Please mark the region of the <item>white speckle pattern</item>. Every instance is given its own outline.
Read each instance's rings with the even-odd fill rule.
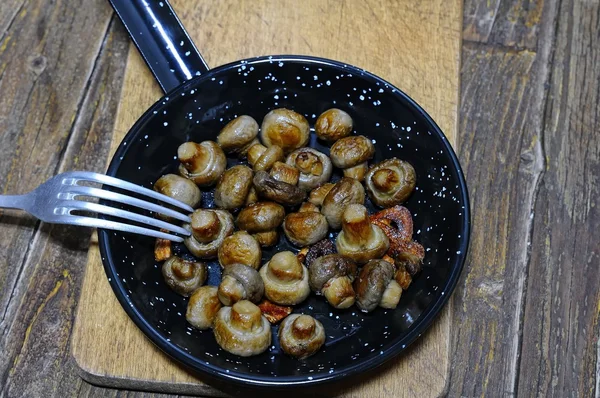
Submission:
[[[448,223],[462,216],[460,186],[447,160],[447,152],[433,127],[420,120],[417,125],[412,114],[395,111],[394,89],[383,82],[376,81],[365,74],[365,79],[352,77],[363,72],[348,68],[352,73],[336,74],[323,65],[294,67],[294,63],[271,57],[272,65],[244,61],[237,64],[229,75],[216,73],[209,79],[219,83],[200,86],[191,84],[171,101],[182,105],[165,107],[170,100],[166,97],[152,112],[153,116],[162,113],[153,126],[149,126],[129,144],[133,150],[154,143],[162,128],[172,125],[165,133],[178,134],[175,130],[198,142],[240,114],[244,114],[248,104],[232,98],[214,104],[206,98],[205,87],[214,90],[214,98],[218,97],[230,86],[240,90],[255,89],[256,97],[251,100],[256,109],[273,109],[278,106],[305,107],[301,112],[312,122],[329,105],[349,110],[356,122],[354,134],[366,134],[376,146],[378,158],[390,150],[399,158],[420,159],[430,167],[417,169],[420,183],[406,205],[413,213],[415,224],[415,238],[427,247],[423,273],[412,282],[425,291],[420,297],[426,303],[445,295],[442,282],[433,269],[457,261],[457,257],[464,257],[464,250],[453,243],[462,238]],[[306,381],[330,376],[356,361],[368,360],[388,352],[390,345],[398,340],[398,323],[406,330],[418,319],[422,309],[414,307],[410,299],[419,290],[416,285],[403,296],[398,309],[392,311],[376,310],[372,314],[332,310],[321,297],[314,296],[296,308],[295,312],[308,311],[324,323],[327,334],[326,346],[316,355],[305,362],[294,363],[298,377]],[[262,359],[234,357],[220,349],[201,351],[203,339],[212,339],[211,331],[199,331],[188,326],[178,331],[173,330],[173,325],[183,322],[187,300],[164,289],[159,263],[150,264],[143,271],[137,257],[130,254],[139,249],[139,241],[119,233],[114,234],[126,241],[125,254],[112,255],[123,261],[120,270],[125,277],[108,279],[129,291],[128,305],[141,306],[136,295],[140,287],[127,286],[139,277],[144,288],[154,293],[146,301],[146,311],[165,314],[154,326],[169,343],[189,353],[201,363],[222,367],[226,371],[241,374],[255,373],[275,378],[282,375],[274,370],[287,360],[275,340],[269,351],[269,356]],[[218,284],[220,267],[209,265],[209,285]],[[357,349],[345,354],[337,348],[353,343]],[[369,328],[378,339],[365,339],[364,328]],[[453,216],[439,212],[453,206],[458,210]],[[359,99],[361,117],[357,119],[353,105]],[[311,102],[311,93],[318,93],[318,101]],[[323,106],[323,99],[329,96],[329,103]],[[422,142],[431,143],[434,150],[425,146]],[[173,166],[177,165],[177,157],[173,155]],[[367,85],[364,79],[374,80]]]

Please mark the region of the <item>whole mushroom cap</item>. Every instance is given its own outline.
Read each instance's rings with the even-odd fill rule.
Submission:
[[[296,213],[291,213],[286,216],[283,225],[284,232],[287,237],[295,246],[302,247],[314,244],[325,237],[328,232],[328,224],[325,216],[318,212],[300,212]]]
[[[315,126],[315,132],[318,138],[330,142],[334,142],[351,134],[353,127],[353,121],[350,115],[344,111],[336,108],[325,110],[317,119]]]
[[[242,230],[234,233],[224,239],[218,250],[218,259],[221,266],[225,267],[232,264],[239,263],[245,264],[256,269],[260,267],[262,252],[261,248],[257,240],[247,232]]]
[[[259,130],[259,126],[255,119],[247,115],[241,115],[228,123],[223,128],[217,137],[217,142],[226,153],[236,153],[242,155],[247,151],[251,144],[257,143],[256,139]]]
[[[331,160],[334,166],[344,169],[355,166],[361,163],[365,162],[373,157],[375,153],[375,149],[371,140],[364,136],[350,136],[336,141],[332,146],[330,152]]]
[[[203,285],[207,278],[207,269],[206,264],[199,262],[188,261],[175,256],[173,256],[163,263],[162,272],[166,284],[173,290],[182,296],[187,297],[198,288]]]
[[[230,210],[238,208],[244,205],[252,184],[253,171],[249,167],[242,165],[236,165],[226,170],[219,179],[214,192],[214,201],[217,206],[223,209]]]
[[[259,302],[264,293],[264,284],[258,272],[253,268],[243,264],[231,264],[224,268],[222,276],[222,280],[225,280],[228,276],[234,279],[243,287],[245,299],[255,303]]]
[[[383,161],[371,167],[365,177],[365,184],[369,195],[373,202],[379,206],[384,207],[391,207],[402,203],[406,201],[416,186],[416,173],[413,167],[408,162],[395,158],[391,158]]]
[[[280,326],[279,331],[280,346],[285,353],[291,356],[301,359],[307,358],[317,352],[323,346],[325,339],[325,334],[323,326],[320,322],[309,315],[299,314],[291,314],[283,320]]]
[[[185,203],[194,208],[198,206],[201,200],[201,192],[197,185],[188,179],[174,174],[167,174],[160,177],[154,184],[154,190],[160,193]]]
[[[215,338],[220,347],[233,354],[245,357],[257,355],[267,350],[271,342],[271,329],[270,324],[266,318],[262,315],[260,309],[254,304],[246,300],[240,300],[231,307],[223,307],[217,314],[213,328]]]
[[[283,222],[285,215],[285,209],[278,203],[267,201],[257,202],[242,209],[238,215],[236,220],[236,224],[239,229],[248,231],[250,233],[267,232],[276,229]]]
[[[205,141],[200,143],[188,142],[181,144],[178,149],[177,155],[181,163],[179,167],[179,172],[182,176],[191,180],[198,185],[202,187],[210,186],[217,182],[222,173],[225,171],[227,160],[223,151],[217,143],[212,141]]]
[[[308,191],[324,183],[328,182],[331,177],[333,169],[331,161],[327,155],[312,148],[307,147],[298,149],[291,153],[286,160],[287,164],[296,168],[300,171],[298,186],[302,189]]]
[[[285,305],[293,305],[298,304],[306,299],[310,293],[308,281],[308,270],[299,261],[294,253],[287,251],[276,253],[259,271],[264,283],[266,298],[278,304]]]
[[[202,286],[194,291],[189,300],[186,312],[186,320],[193,326],[198,329],[203,330],[210,328],[218,311],[221,309],[222,305],[217,295],[218,290],[216,286]]]
[[[271,110],[264,118],[261,127],[261,139],[265,146],[269,147],[275,145],[281,147],[286,154],[291,152],[295,149],[305,146],[308,142],[310,134],[310,128],[308,122],[305,117],[298,113],[288,109],[282,108]]]
[[[213,258],[217,256],[218,249],[221,245],[224,239],[233,232],[234,227],[232,215],[228,212],[223,210],[203,209],[198,209],[192,215],[192,224],[183,224],[183,228],[189,231],[192,234],[184,239],[184,244],[193,255],[199,258]]]

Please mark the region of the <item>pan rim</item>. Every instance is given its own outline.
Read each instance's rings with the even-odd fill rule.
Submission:
[[[314,386],[328,384],[365,372],[371,372],[401,354],[428,329],[447,303],[460,278],[467,255],[470,237],[470,203],[466,181],[456,153],[437,124],[417,102],[393,84],[361,68],[345,63],[324,58],[302,55],[269,55],[235,61],[215,68],[182,84],[160,98],[142,115],[130,129],[115,152],[107,171],[107,175],[114,176],[119,168],[123,157],[130,148],[122,142],[129,142],[141,133],[141,127],[152,117],[156,110],[162,108],[169,97],[173,97],[181,93],[218,73],[237,68],[242,64],[248,65],[267,62],[291,62],[316,65],[322,65],[357,74],[361,77],[386,85],[395,90],[394,95],[422,117],[431,127],[431,133],[437,136],[449,155],[450,165],[456,173],[459,187],[459,199],[464,207],[457,258],[453,267],[449,270],[447,279],[438,296],[415,322],[405,334],[379,355],[336,370],[331,374],[309,378],[305,376],[279,376],[275,377],[244,373],[203,362],[165,339],[144,318],[135,306],[128,300],[125,286],[120,283],[109,245],[108,230],[98,230],[98,243],[103,265],[112,289],[125,312],[153,344],[170,357],[193,370],[221,381],[232,382],[249,386],[281,389],[304,386]]]

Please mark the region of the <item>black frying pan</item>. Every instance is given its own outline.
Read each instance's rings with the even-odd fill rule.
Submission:
[[[269,56],[243,60],[209,70],[166,0],[110,0],[159,83],[167,94],[149,109],[130,130],[118,149],[108,169],[109,174],[150,188],[162,174],[176,171],[177,161],[174,156],[181,142],[214,139],[222,127],[237,115],[248,114],[260,122],[265,114],[275,108],[286,107],[305,115],[312,126],[320,113],[332,107],[344,109],[353,117],[356,132],[372,139],[376,147],[375,162],[395,156],[410,161],[417,173],[417,188],[406,204],[414,215],[415,239],[426,247],[424,269],[403,295],[397,310],[378,309],[369,314],[362,314],[357,309],[335,310],[321,298],[312,296],[294,311],[311,313],[324,324],[327,336],[325,348],[312,357],[301,361],[282,355],[276,339],[277,327],[273,327],[273,347],[259,356],[243,358],[229,354],[218,347],[211,332],[192,329],[185,319],[187,300],[171,291],[163,281],[159,265],[153,260],[153,238],[99,230],[99,242],[103,263],[112,288],[126,312],[147,337],[163,351],[189,368],[218,380],[251,386],[284,388],[320,384],[352,377],[374,368],[396,356],[421,335],[440,311],[457,283],[466,254],[469,237],[469,206],[467,190],[457,157],[439,128],[421,107],[401,91],[382,79],[358,68],[331,60],[302,56]],[[265,262],[277,251],[295,249],[282,237],[277,247],[263,253]],[[209,284],[219,284],[220,268],[215,261],[210,267]],[[212,208],[212,192],[203,192],[203,206]],[[312,137],[310,145],[328,153],[328,148]],[[175,245],[175,252],[182,256],[190,255],[183,245]]]

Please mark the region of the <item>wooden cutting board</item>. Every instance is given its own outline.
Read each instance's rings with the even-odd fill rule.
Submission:
[[[458,0],[354,0],[336,1],[312,0],[308,1],[280,0],[209,0],[195,1],[173,0],[172,4],[209,65],[214,66],[253,56],[272,54],[305,54],[335,59],[358,66],[385,78],[406,92],[429,112],[452,142],[456,143],[462,13],[462,2]],[[225,395],[188,372],[157,349],[137,328],[122,309],[108,284],[100,259],[97,242],[94,238],[90,247],[87,268],[72,337],[72,353],[84,379],[92,383],[114,387],[213,396]],[[392,397],[434,397],[444,393],[448,379],[451,323],[449,304],[427,333],[402,356],[394,360],[375,375],[338,390],[336,394],[346,397],[387,396]],[[132,44],[130,51],[112,145],[112,154],[128,130],[143,112],[163,94]]]

